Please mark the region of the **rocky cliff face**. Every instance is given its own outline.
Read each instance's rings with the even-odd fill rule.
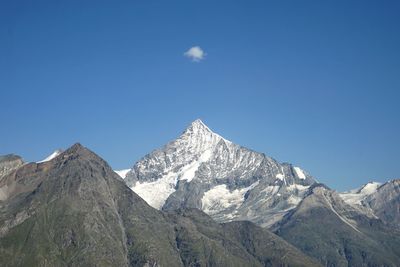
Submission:
[[[234,225],[221,225],[213,221],[209,216],[198,210],[182,210],[166,213],[154,209],[128,188],[123,181],[109,166],[106,162],[80,144],[76,144],[51,160],[40,163],[29,163],[0,178],[0,190],[6,193],[0,201],[0,261],[2,266],[272,266],[319,266],[312,260],[274,234],[251,223],[238,223]],[[235,232],[248,236],[243,241]]]
[[[151,205],[158,209],[171,210],[183,207],[197,208],[201,209],[217,220],[222,222],[234,220],[250,220],[262,226],[267,226],[278,220],[288,211],[296,206],[302,199],[309,186],[315,182],[314,178],[301,169],[290,164],[280,163],[262,153],[256,152],[231,142],[213,132],[200,120],[195,120],[179,137],[162,148],[154,151],[139,160],[127,174],[125,180],[131,188]]]
[[[1,156],[0,157],[0,178],[11,172],[16,169],[23,165],[24,163],[21,157],[16,155],[10,154],[9,155]]]
[[[372,210],[374,215],[375,215],[389,225],[400,229],[400,179],[396,179],[389,181],[378,187],[376,191],[364,199],[363,204],[364,206],[368,207]]]

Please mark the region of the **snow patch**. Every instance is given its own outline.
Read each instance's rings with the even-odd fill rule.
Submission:
[[[44,159],[40,161],[36,162],[38,163],[41,163],[49,161],[53,159],[62,153],[62,150],[55,150],[54,152]]]
[[[259,182],[257,181],[248,187],[240,189],[236,189],[232,191],[229,190],[225,184],[218,185],[209,190],[205,192],[202,198],[202,210],[208,214],[212,215],[224,210],[231,208],[236,208],[240,206],[244,201],[244,197],[247,192],[257,186]]]
[[[370,182],[361,187],[357,189],[351,190],[350,191],[339,194],[340,196],[347,204],[352,205],[362,205],[362,201],[370,195],[376,192],[381,183],[375,182]]]
[[[293,185],[289,185],[287,188],[288,191],[292,191],[296,190],[300,191],[304,191],[308,189],[309,189],[310,186],[306,186],[298,184],[291,184]]]
[[[276,175],[276,178],[282,181],[283,181],[285,176],[283,176],[285,175],[280,173]]]
[[[125,179],[125,178],[127,174],[131,169],[125,169],[123,170],[114,170],[114,172],[118,174],[121,178]]]
[[[175,191],[175,187],[177,182],[177,177],[178,177],[176,173],[172,172],[166,175],[161,178],[153,182],[145,182],[141,183],[137,182],[131,189],[147,202],[151,206],[157,209],[161,209],[168,197]]]
[[[304,174],[303,170],[298,167],[294,167],[294,170],[298,178],[303,179],[303,180],[306,179],[306,175]]]
[[[224,140],[227,144],[231,144],[232,142],[224,138],[218,134],[214,132],[205,124],[203,122],[201,119],[196,119],[192,124],[194,132],[196,133],[200,130],[198,129],[204,129],[213,135],[217,137],[220,139]]]
[[[208,149],[202,153],[198,160],[193,161],[190,163],[184,166],[179,170],[175,172],[171,171],[166,174],[161,178],[155,181],[151,182],[139,182],[134,185],[131,189],[146,201],[148,204],[157,209],[161,209],[167,199],[170,195],[176,191],[176,185],[179,180],[185,180],[190,183],[195,176],[196,172],[202,163],[208,161],[212,155],[212,150]]]
[[[211,158],[212,154],[212,153],[211,149],[207,149],[199,158],[199,160],[195,161],[190,164],[186,166],[181,169],[181,174],[179,179],[182,180],[187,180],[187,182],[190,182],[195,176],[195,174],[198,169],[202,163],[207,161]]]
[[[380,185],[381,185],[381,183],[375,182],[372,182],[368,183],[364,186],[361,188],[360,193],[360,194],[369,195],[375,193]]]

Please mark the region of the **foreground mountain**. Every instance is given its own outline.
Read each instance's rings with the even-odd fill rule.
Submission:
[[[274,234],[249,222],[238,222],[219,225],[200,210],[181,210],[165,213],[154,209],[128,188],[120,177],[109,167],[107,163],[92,152],[78,144],[48,161],[25,164],[3,176],[0,180],[0,189],[4,193],[0,203],[0,261],[2,266],[319,266],[314,261]]]
[[[126,175],[125,181],[132,189],[152,206],[158,209],[173,210],[184,207],[201,209],[218,221],[223,222],[235,220],[249,220],[263,226],[268,226],[280,219],[300,202],[310,185],[316,182],[313,178],[301,169],[290,164],[280,163],[270,157],[235,144],[214,133],[200,120],[196,120],[175,140],[147,155],[137,162]]]
[[[307,254],[317,259],[326,266],[399,266],[400,262],[400,231],[388,227],[383,221],[376,217],[371,217],[343,201],[341,196],[323,185],[314,185],[309,191],[306,197],[302,200],[298,206],[289,213],[278,223],[274,226],[276,233],[300,249]]]

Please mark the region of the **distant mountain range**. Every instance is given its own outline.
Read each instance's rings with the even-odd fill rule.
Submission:
[[[143,157],[129,169],[113,172],[107,163],[85,147],[77,144],[63,152],[59,149],[45,159],[36,163],[25,163],[19,155],[0,156],[0,262],[7,266],[320,266],[400,266],[400,180],[392,180],[382,184],[372,182],[348,192],[339,193],[322,184],[301,168],[288,163],[281,163],[270,157],[233,143],[215,133],[200,120],[196,120],[176,139]]]

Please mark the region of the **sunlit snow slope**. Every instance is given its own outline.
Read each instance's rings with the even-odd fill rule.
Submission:
[[[186,207],[200,208],[219,221],[242,220],[250,220],[264,226],[268,226],[280,218],[299,203],[307,191],[308,187],[316,181],[301,168],[285,163],[280,163],[265,155],[235,144],[215,133],[200,120],[196,120],[177,138],[160,149],[154,151],[139,160],[127,174],[125,180],[131,188],[151,205],[156,208],[165,210]]]

